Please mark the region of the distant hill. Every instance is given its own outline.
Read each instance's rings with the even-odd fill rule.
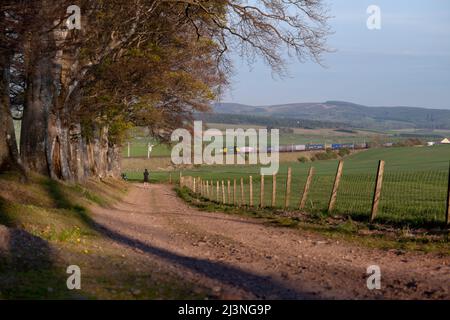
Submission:
[[[328,101],[321,103],[299,103],[275,105],[263,106],[253,106],[234,103],[217,103],[213,105],[213,110],[217,113],[245,115],[297,119],[320,121],[327,122],[344,123],[350,126],[354,127],[376,129],[391,129],[414,128],[439,129],[450,129],[450,110],[409,107],[370,107],[353,103],[340,101]]]
[[[322,121],[292,118],[293,117],[276,117],[250,114],[228,113],[219,113],[195,113],[194,117],[197,120],[201,120],[208,123],[222,123],[238,125],[243,125],[247,124],[279,128],[294,128],[296,127],[313,129],[318,128],[330,128],[341,129],[349,126],[345,124],[337,122]]]

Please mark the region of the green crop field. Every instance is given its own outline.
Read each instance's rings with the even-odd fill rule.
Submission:
[[[344,160],[344,170],[336,201],[335,214],[348,214],[356,218],[368,218],[370,213],[378,161],[383,159],[386,163],[378,219],[393,222],[404,222],[418,225],[425,224],[442,223],[445,218],[450,151],[450,146],[442,145],[430,147],[405,147],[372,149],[352,155]],[[285,187],[288,167],[292,167],[292,180],[291,195],[289,207],[293,209],[298,208],[308,171],[312,165],[315,169],[315,173],[306,205],[306,210],[311,212],[315,211],[324,212],[327,208],[337,166],[337,160],[329,160],[304,163],[297,162],[282,163],[277,177],[277,207],[283,207],[285,199]],[[201,166],[188,170],[183,170],[183,176],[191,176],[200,177],[204,180],[212,181],[215,187],[217,181],[230,180],[232,186],[235,178],[239,187],[240,178],[244,179],[245,196],[244,203],[248,204],[249,175],[253,176],[253,189],[254,205],[259,205],[260,187],[259,166],[253,165],[216,165],[214,166]],[[265,189],[264,201],[265,205],[270,205],[272,188],[272,176],[266,176],[264,185]],[[156,181],[167,180],[170,172],[152,172],[152,180]],[[141,180],[140,173],[128,172],[129,179]],[[172,178],[175,182],[178,178],[178,172],[172,172]],[[216,198],[214,186],[211,197]],[[240,190],[237,194],[237,200],[240,200]]]
[[[171,153],[171,149],[169,145],[160,143],[150,138],[138,137],[131,139],[123,144],[122,151],[122,157],[128,157],[128,143],[130,143],[130,157],[147,157],[148,144],[154,145],[151,153],[151,157],[169,157]]]

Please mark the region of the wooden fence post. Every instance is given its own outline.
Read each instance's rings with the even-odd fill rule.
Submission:
[[[224,182],[225,181],[221,180],[222,192],[222,203],[225,204],[226,202],[225,195],[225,191]]]
[[[448,182],[448,187],[447,198],[447,202],[446,215],[445,222],[447,226],[450,224],[450,163],[449,161],[449,165]]]
[[[260,207],[263,208],[264,206],[264,175],[261,174],[261,178],[260,195]]]
[[[253,205],[253,189],[252,180],[252,176],[249,176],[249,206],[252,207]]]
[[[179,179],[180,187],[181,187],[182,173],[180,170],[179,175]]]
[[[216,184],[216,198],[218,203],[220,203],[220,191],[219,182],[217,179]]]
[[[243,177],[241,177],[240,180],[240,187],[241,195],[240,202],[239,202],[241,206],[245,205],[244,196],[244,188]]]
[[[213,180],[210,180],[210,195],[212,201],[214,197],[214,185]]]
[[[329,202],[328,211],[330,214],[334,208],[337,196],[337,193],[339,186],[343,170],[343,162],[341,159],[338,164],[338,166],[336,174],[332,191]]]
[[[307,180],[305,184],[301,200],[299,208],[303,210],[306,204],[307,198],[312,181],[312,180],[314,173],[314,167],[310,167],[308,174]]]
[[[237,204],[236,193],[236,189],[237,185],[236,180],[235,178],[233,181],[233,205],[236,205]]]
[[[276,206],[276,176],[277,178],[276,174],[273,174],[272,177],[272,201],[271,206],[274,207]]]
[[[130,142],[128,142],[128,146],[127,155],[129,159],[130,157]]]
[[[372,206],[371,214],[370,218],[370,222],[373,222],[377,214],[380,199],[382,186],[384,170],[384,166],[385,162],[382,160],[380,160],[378,166],[374,192]]]
[[[172,174],[170,171],[169,176],[169,184],[172,184]]]
[[[196,182],[197,182],[195,177],[193,177],[193,190],[192,188],[193,193],[196,193]]]
[[[227,180],[227,198],[229,205],[231,202],[231,191],[230,184],[230,180]]]
[[[285,203],[284,207],[287,208],[289,207],[290,198],[291,190],[291,167],[289,167],[288,170],[286,184],[285,202]]]
[[[210,191],[209,184],[209,180],[207,180],[206,183],[206,193],[208,200],[210,197]]]

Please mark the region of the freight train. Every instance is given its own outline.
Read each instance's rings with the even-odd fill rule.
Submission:
[[[283,145],[276,148],[274,147],[268,147],[266,152],[292,152],[311,151],[315,151],[331,149],[331,150],[348,149],[364,149],[368,148],[368,143],[341,143],[343,144],[336,143],[333,144],[309,144],[293,145],[295,144],[287,145]],[[238,153],[242,154],[249,153],[254,153],[259,151],[259,148],[249,147],[238,148],[236,147],[228,147],[223,149],[223,153]]]

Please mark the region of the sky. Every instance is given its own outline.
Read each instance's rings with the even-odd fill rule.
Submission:
[[[334,1],[326,0],[330,15],[334,17],[329,22],[333,33],[328,39],[328,46],[336,52],[323,54],[324,67],[310,61],[301,63],[295,58],[288,61],[288,77],[281,78],[273,75],[271,69],[261,61],[257,61],[250,68],[247,62],[238,57],[233,57],[235,71],[231,81],[230,88],[219,101],[258,105],[265,105],[304,102],[322,102],[332,100],[346,101],[371,106],[407,106],[450,109],[450,1],[444,0],[356,0]],[[366,11],[369,5],[377,5],[381,11],[381,30],[369,30],[365,24],[370,15]]]

